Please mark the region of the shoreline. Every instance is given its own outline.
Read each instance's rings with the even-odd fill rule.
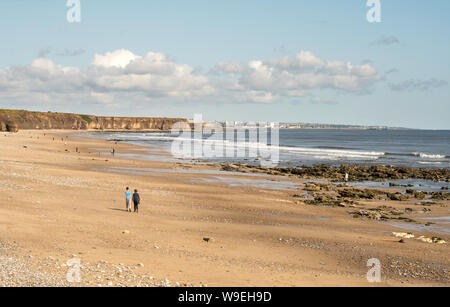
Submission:
[[[27,259],[48,269],[60,279],[64,279],[66,268],[62,265],[75,254],[85,265],[83,286],[155,286],[159,285],[186,286],[326,286],[334,285],[369,286],[365,279],[367,259],[379,258],[383,265],[383,286],[449,285],[450,263],[448,259],[449,245],[423,242],[419,237],[431,238],[439,236],[443,241],[450,242],[450,234],[438,232],[446,225],[434,219],[448,215],[448,199],[434,199],[432,204],[413,197],[407,200],[382,200],[386,197],[376,192],[381,189],[340,187],[312,184],[310,179],[272,174],[217,173],[219,166],[155,161],[144,161],[107,155],[112,144],[102,139],[74,136],[73,130],[61,131],[30,130],[12,134],[0,134],[0,161],[0,189],[5,194],[0,203],[0,230],[2,242],[15,242],[20,246],[15,251],[17,259]],[[140,215],[123,213],[123,190],[126,185],[139,188],[143,202]],[[130,154],[145,147],[119,143],[114,145],[118,153]],[[413,232],[416,237],[401,244],[393,232]],[[106,172],[112,168],[136,169],[134,174]],[[340,205],[329,205],[340,195],[345,195]],[[390,223],[399,223],[403,227],[418,227],[413,230],[404,230]],[[89,148],[104,148],[104,155],[99,155]],[[301,199],[304,195],[315,197],[315,203],[308,203],[309,199]],[[355,193],[360,200],[353,200]],[[208,244],[203,238],[211,238]]]
[[[360,173],[369,171],[377,173],[371,169],[375,167],[391,168],[390,172],[397,172],[396,176],[390,175],[380,179],[405,179],[410,178],[440,180],[448,180],[450,176],[449,156],[448,153],[436,153],[441,151],[433,151],[434,153],[422,153],[420,148],[407,154],[392,148],[393,152],[386,148],[382,148],[387,151],[378,150],[369,147],[365,149],[351,147],[347,149],[338,147],[303,147],[285,146],[281,145],[279,149],[280,160],[277,167],[270,167],[274,172],[289,173],[297,173],[296,169],[317,169],[324,166],[328,166],[332,168],[340,168],[344,166],[356,172],[356,177],[362,177],[357,180],[370,179],[372,178],[364,178]],[[124,132],[98,132],[99,138],[104,139],[101,135],[111,133],[110,141],[126,143],[148,147],[163,148],[170,155],[167,145],[169,139],[175,137],[165,135],[163,141],[158,142],[159,139],[149,135],[147,139],[135,136],[118,135],[114,136],[114,133],[126,133]],[[224,155],[222,158],[198,159],[190,159],[203,163],[228,165],[238,165],[244,167],[256,169],[260,164],[260,160],[256,158],[228,158]],[[406,170],[408,176],[398,176]],[[425,177],[423,171],[419,174],[421,170],[426,170],[429,174]],[[434,173],[438,177],[433,179],[434,176],[429,173]],[[140,132],[129,132],[131,134],[139,134]],[[367,155],[366,160],[361,157]],[[160,130],[161,134],[167,133]],[[328,173],[323,177],[329,177]],[[240,144],[239,146],[248,146]],[[354,159],[351,156],[356,155]],[[318,159],[315,155],[319,155]],[[141,158],[145,159],[145,155]],[[337,155],[337,158],[332,158]]]

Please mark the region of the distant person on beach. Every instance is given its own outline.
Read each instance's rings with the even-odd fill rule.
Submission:
[[[134,204],[134,212],[137,213],[138,213],[139,209],[140,199],[141,201],[140,196],[137,189],[135,189],[134,192],[132,199]]]
[[[111,152],[113,157],[115,154],[115,149],[113,148]]]
[[[125,194],[126,198],[126,210],[129,212],[131,212],[131,206],[132,194],[130,190],[129,191],[129,187],[127,187],[126,190]]]

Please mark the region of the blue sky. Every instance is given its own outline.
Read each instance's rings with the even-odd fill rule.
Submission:
[[[0,107],[131,116],[170,116],[193,117],[193,113],[202,113],[206,120],[251,120],[381,125],[437,129],[450,129],[450,59],[449,18],[450,2],[446,0],[425,1],[381,0],[382,23],[369,23],[366,19],[367,8],[365,0],[271,1],[264,0],[190,1],[131,1],[81,0],[81,23],[68,23],[66,0],[5,0],[0,2]],[[332,69],[339,64],[339,71]]]

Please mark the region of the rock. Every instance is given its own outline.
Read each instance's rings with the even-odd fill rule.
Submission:
[[[354,218],[365,217],[370,219],[377,220],[385,219],[387,217],[383,216],[380,212],[374,211],[364,210],[360,210],[356,212],[352,212],[349,214],[352,214]]]
[[[409,199],[409,197],[410,196],[399,193],[389,193],[388,196],[391,200],[396,201],[404,201]]]
[[[306,185],[305,183],[305,188],[303,188],[307,191],[319,191],[321,190],[320,187],[313,183],[307,183]]]
[[[339,167],[333,167],[326,165],[310,166],[304,166],[296,168],[263,168],[258,166],[246,165],[239,165],[238,171],[243,172],[261,173],[283,175],[288,175],[296,176],[300,178],[317,179],[325,179],[337,182],[344,182],[346,174],[349,174],[349,181],[381,181],[407,179],[419,179],[450,182],[450,170],[446,169],[422,169],[406,167],[398,167],[378,165],[372,166],[346,165],[342,165]],[[405,186],[410,187],[410,185]]]
[[[432,195],[432,199],[443,200],[445,200],[450,199],[450,193],[444,192],[433,192]]]

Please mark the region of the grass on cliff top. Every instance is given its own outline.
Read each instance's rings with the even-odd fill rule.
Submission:
[[[88,123],[91,123],[93,119],[91,118],[95,115],[84,115],[71,113],[47,112],[42,112],[22,110],[0,109],[0,116],[6,117],[10,119],[10,120],[27,118],[27,115],[38,116],[58,117],[62,116],[69,117],[77,116],[84,120]],[[111,116],[107,117],[103,116],[96,116],[94,117],[101,118],[129,119],[142,118],[148,119],[169,120],[185,121],[185,119],[181,118],[156,117],[115,117]]]
[[[92,118],[91,120],[90,116],[86,115],[79,115],[81,118],[89,124],[92,122]]]
[[[13,115],[23,114],[24,113],[29,111],[21,110],[14,110],[4,109],[0,109],[0,114]]]

